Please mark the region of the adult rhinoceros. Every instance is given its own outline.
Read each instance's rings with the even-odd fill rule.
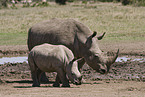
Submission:
[[[29,30],[28,35],[28,44],[29,52],[34,46],[39,45],[45,43],[55,44],[59,44],[64,45],[69,48],[73,52],[75,57],[82,57],[82,60],[79,61],[79,69],[83,66],[85,62],[91,67],[98,72],[102,74],[104,74],[108,72],[110,68],[111,64],[113,64],[118,56],[119,50],[117,52],[115,56],[111,57],[106,56],[100,49],[97,42],[102,39],[105,33],[99,36],[96,36],[97,33],[94,30],[94,33],[87,27],[81,23],[72,19],[52,19],[47,21],[41,22],[32,26]]]

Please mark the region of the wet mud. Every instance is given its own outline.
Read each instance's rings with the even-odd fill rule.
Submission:
[[[126,80],[126,81],[130,80],[141,81],[145,82],[145,62],[135,61],[129,60],[125,62],[116,62],[112,65],[110,70],[108,74],[103,75],[98,73],[91,68],[86,64],[85,64],[81,70],[81,74],[83,75],[83,79],[86,80],[90,80],[94,81],[101,80]],[[26,62],[22,62],[24,63],[9,63],[1,64],[0,67],[0,83],[8,82],[7,79],[31,79],[31,75],[28,63]],[[55,72],[51,73],[47,73],[47,75],[49,79],[49,81],[54,81],[56,74]]]

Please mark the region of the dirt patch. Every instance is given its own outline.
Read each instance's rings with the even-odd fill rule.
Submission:
[[[37,88],[32,87],[32,81],[30,72],[28,64],[24,62],[25,63],[11,63],[1,64],[0,67],[0,96],[5,97],[13,97],[17,96],[22,97],[41,97],[39,96],[45,97],[49,97],[47,96],[54,97],[87,97],[88,95],[92,97],[124,97],[128,96],[135,97],[144,97],[145,93],[145,66],[145,62],[132,61],[129,61],[125,62],[118,62],[113,64],[111,68],[109,73],[106,75],[102,75],[97,73],[93,70],[86,64],[82,68],[81,72],[85,81],[82,85],[77,86],[70,83],[71,87],[69,88],[61,88],[63,87],[56,88],[52,87],[52,83],[53,84],[55,79],[56,73],[46,73],[49,78],[50,83],[41,83],[41,87]]]
[[[0,46],[0,56],[10,56],[23,55],[27,55],[28,54],[28,50],[27,45],[20,45],[12,46],[14,45],[10,46]]]
[[[119,55],[123,55],[138,56],[145,56],[145,49],[144,49],[145,47],[144,42],[128,43],[123,43],[125,42],[119,43],[114,43],[116,42],[109,43],[105,41],[99,41],[99,43],[100,49],[106,52],[108,51],[115,52],[118,50],[116,49],[120,49],[120,51]],[[28,54],[28,50],[27,45],[18,45],[14,46],[12,45],[10,46],[0,46],[0,56],[10,55],[8,56],[15,55],[24,55]]]
[[[113,64],[108,74],[104,75],[98,73],[91,68],[86,64],[85,64],[81,70],[81,74],[82,74],[84,79],[86,80],[90,80],[94,81],[99,80],[130,80],[141,81],[145,82],[145,62],[142,62],[129,60],[126,62],[117,62]],[[26,79],[31,78],[31,76],[30,71],[28,63],[24,62],[25,63],[9,63],[1,64],[0,67],[0,73],[1,79]],[[54,80],[56,75],[55,71],[54,73],[47,73],[47,77],[48,75],[50,80]]]

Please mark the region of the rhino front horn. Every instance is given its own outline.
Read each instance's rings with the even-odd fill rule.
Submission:
[[[114,56],[110,58],[108,58],[108,64],[110,65],[114,63],[117,58],[119,54],[119,48],[118,50],[115,56]]]

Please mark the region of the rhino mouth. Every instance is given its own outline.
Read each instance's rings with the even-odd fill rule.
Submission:
[[[79,78],[74,80],[73,84],[77,85],[81,85],[82,83],[82,76]]]
[[[102,74],[106,74],[107,72],[107,70],[103,69],[99,69],[99,73]]]
[[[73,85],[74,84],[77,85],[81,85],[82,84],[81,81],[74,81]]]

